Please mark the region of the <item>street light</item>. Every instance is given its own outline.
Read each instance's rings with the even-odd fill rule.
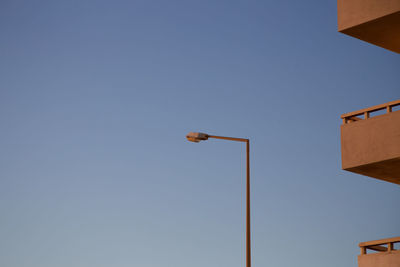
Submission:
[[[251,237],[250,228],[250,161],[249,157],[250,143],[249,139],[218,136],[209,135],[205,133],[195,132],[190,132],[186,137],[189,141],[198,143],[198,142],[207,140],[210,138],[220,139],[233,141],[244,142],[246,143],[246,267],[251,267],[251,242],[250,235]]]

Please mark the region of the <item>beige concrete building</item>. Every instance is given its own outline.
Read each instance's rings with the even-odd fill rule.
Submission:
[[[341,128],[342,169],[395,184],[400,186],[400,100],[344,114],[341,117],[343,121]],[[338,31],[397,53],[400,53],[400,0],[338,0]],[[358,258],[358,267],[400,267],[400,249],[396,249],[396,245],[400,243],[400,237],[378,240],[359,243],[361,252]]]
[[[338,0],[338,30],[341,32],[365,41],[398,53],[400,53],[400,0]]]
[[[397,243],[400,243],[400,237],[395,237],[397,238],[392,238],[379,240],[360,243],[359,245],[361,249],[361,253],[358,257],[359,267],[400,267],[400,250],[395,250],[393,246]],[[367,254],[368,250],[371,250],[377,253]]]
[[[395,101],[349,113],[342,115],[343,123],[341,127],[341,133],[342,169],[400,185],[400,110],[394,111],[394,108],[400,107],[400,100]],[[383,111],[385,114],[380,113],[376,114]]]
[[[341,137],[342,169],[395,184],[400,186],[400,110],[393,109],[400,106],[400,100],[399,100],[341,115],[343,122],[341,126]],[[358,263],[359,267],[400,267],[400,250],[396,250],[395,244],[400,244],[400,237],[385,239],[360,243],[361,253],[358,257]]]

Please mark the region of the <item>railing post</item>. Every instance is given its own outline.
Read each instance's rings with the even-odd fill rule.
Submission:
[[[361,248],[361,255],[365,255],[366,253],[366,247],[363,246],[359,248]]]
[[[370,116],[369,111],[365,111],[367,112],[364,112],[364,119],[368,119]]]
[[[388,105],[387,108],[387,113],[391,113],[392,111],[392,106]]]
[[[394,251],[393,250],[393,243],[389,242],[387,246],[388,248],[388,252]]]

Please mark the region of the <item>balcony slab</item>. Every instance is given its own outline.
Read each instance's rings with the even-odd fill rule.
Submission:
[[[398,53],[400,53],[400,0],[337,0],[338,10],[338,31],[351,36]]]

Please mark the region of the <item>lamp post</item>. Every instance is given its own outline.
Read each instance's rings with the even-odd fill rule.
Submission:
[[[246,267],[251,267],[251,241],[250,236],[251,238],[250,225],[250,159],[249,157],[250,143],[249,139],[218,136],[209,135],[204,133],[194,132],[190,132],[186,137],[189,141],[194,142],[198,142],[207,140],[210,138],[220,139],[232,141],[242,142],[246,142]]]

